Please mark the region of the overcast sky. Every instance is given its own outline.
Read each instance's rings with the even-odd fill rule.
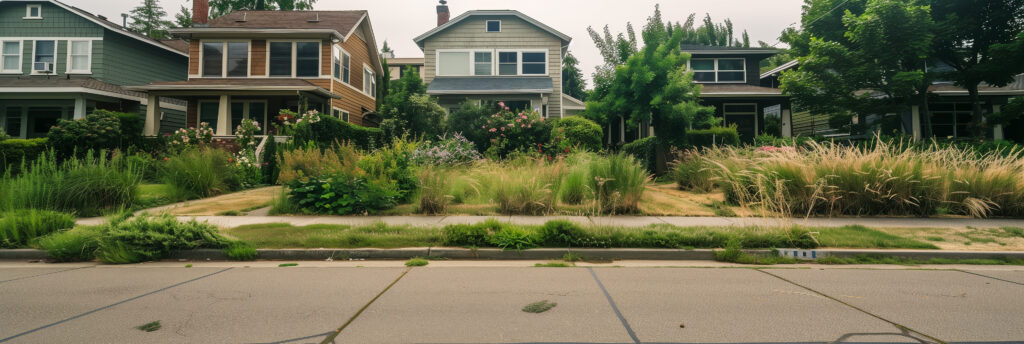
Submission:
[[[753,44],[759,40],[775,44],[781,30],[799,20],[802,0],[616,0],[447,0],[453,17],[472,9],[514,9],[534,18],[574,38],[569,48],[580,61],[590,89],[590,73],[603,61],[585,29],[590,25],[599,31],[605,24],[609,25],[613,33],[623,32],[627,22],[632,22],[637,33],[652,13],[656,3],[660,3],[664,19],[683,22],[690,13],[698,13],[698,19],[708,12],[716,23],[731,17],[739,39],[739,33],[746,28]],[[315,5],[316,10],[343,10],[364,9],[369,11],[378,46],[386,40],[395,51],[397,57],[422,57],[422,52],[411,39],[436,26],[435,0],[319,0]],[[64,2],[94,13],[104,15],[116,22],[120,22],[120,16],[139,4],[142,0],[63,0]],[[186,0],[160,0],[171,18],[183,4],[191,8],[191,2]]]

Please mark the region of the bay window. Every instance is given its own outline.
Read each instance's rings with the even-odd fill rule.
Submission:
[[[745,59],[739,58],[721,58],[709,59],[692,59],[690,62],[690,67],[694,72],[694,81],[698,82],[713,83],[740,83],[745,82]]]
[[[68,66],[68,73],[91,73],[91,52],[92,40],[72,40],[68,42],[69,46]]]
[[[350,70],[351,56],[346,52],[337,46],[333,46],[333,77],[345,83],[350,83]]]
[[[22,69],[21,63],[22,51],[21,41],[3,41],[0,50],[1,55],[0,58],[0,72],[9,73],[20,73]]]

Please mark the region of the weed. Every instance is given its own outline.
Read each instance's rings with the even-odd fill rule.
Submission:
[[[250,261],[256,258],[258,253],[256,249],[245,243],[241,242],[233,242],[227,246],[224,250],[229,259],[239,261]]]
[[[537,263],[536,262],[535,267],[553,267],[557,268],[568,267],[574,267],[575,265],[571,263],[559,262],[549,262],[547,263]]]
[[[296,263],[284,263],[277,265],[280,267],[291,267],[298,266],[298,264]]]
[[[517,251],[536,247],[536,242],[533,233],[521,228],[509,226],[501,229],[494,234],[491,239],[491,243],[496,246],[505,250],[513,249]]]
[[[727,217],[736,217],[737,215],[728,205],[720,201],[715,200],[710,203],[704,205],[709,208],[710,208],[716,216]]]
[[[187,264],[186,263],[185,268],[190,268],[194,265],[190,264]]]
[[[427,259],[419,258],[413,258],[405,262],[405,266],[410,267],[416,267],[425,266],[429,264],[429,262]]]
[[[189,150],[168,159],[164,164],[163,181],[171,187],[173,196],[179,199],[188,199],[211,196],[227,192],[236,189],[238,181],[233,172],[232,164],[230,163],[231,155],[223,150],[211,149],[199,149],[197,150]]]
[[[945,242],[946,240],[945,238],[938,236],[929,236],[924,238],[927,239],[925,240],[936,242]]]
[[[568,262],[572,262],[583,261],[584,259],[582,256],[575,252],[570,251],[566,253],[563,256],[562,260]]]
[[[138,329],[145,332],[153,332],[158,330],[162,328],[160,321],[152,321],[154,322],[147,323],[143,325],[136,327]]]
[[[731,240],[723,251],[715,251],[715,260],[744,264],[766,265],[785,264],[793,264],[798,261],[793,258],[779,256],[777,251],[773,250],[773,253],[768,255],[762,255],[750,254],[742,251],[742,247],[738,240]]]
[[[863,254],[850,257],[840,257],[830,256],[819,258],[816,262],[820,264],[836,265],[855,264],[885,264],[908,265],[924,265],[928,264],[943,265],[955,264],[972,265],[1024,265],[1024,260],[1016,258],[1005,257],[1001,257],[989,259],[955,259],[941,258],[921,259],[897,256],[893,256],[870,254]]]
[[[553,302],[548,302],[548,300],[543,300],[541,301],[535,302],[527,305],[523,307],[522,311],[530,313],[542,313],[547,311],[558,305]]]

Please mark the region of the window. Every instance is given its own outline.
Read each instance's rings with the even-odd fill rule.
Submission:
[[[490,20],[486,21],[486,32],[501,32],[501,21],[499,20]]]
[[[337,108],[333,108],[332,114],[337,118],[342,120],[343,121],[348,122],[349,120],[349,112]]]
[[[90,73],[91,69],[91,49],[92,41],[81,40],[79,41],[72,40],[68,42],[69,46],[68,65],[68,73]]]
[[[334,46],[332,49],[332,71],[334,79],[341,79],[341,59],[340,61],[341,52],[340,47]]]
[[[296,58],[296,70],[295,75],[299,77],[318,77],[320,68],[319,58],[320,56],[320,49],[319,42],[295,42]]]
[[[30,4],[26,6],[26,16],[22,19],[42,19],[41,12],[41,4]]]
[[[342,81],[350,84],[351,65],[351,56],[345,52],[342,57],[342,64],[343,72]]]
[[[499,60],[499,75],[518,75],[518,52],[498,52]]]
[[[377,96],[376,95],[376,84],[375,73],[370,69],[364,66],[363,87],[363,92],[373,97]]]
[[[528,111],[531,109],[531,101],[527,100],[505,100],[503,102],[507,108],[509,108],[511,112]]]
[[[227,50],[226,73],[228,77],[247,77],[249,69],[249,44],[246,42],[228,42],[226,44]]]
[[[741,58],[723,58],[721,59],[692,59],[690,62],[690,67],[694,72],[694,81],[711,83],[718,82],[724,83],[729,82],[745,82],[745,60]]]
[[[269,76],[292,76],[292,42],[270,42],[269,47]]]
[[[22,69],[21,64],[22,49],[21,45],[21,41],[2,41],[2,47],[0,61],[0,72],[9,73],[20,73]]]
[[[333,48],[333,77],[346,83],[350,83],[350,65],[351,59],[350,55],[337,46]]]
[[[971,120],[972,114],[972,105],[969,103],[936,103],[929,106],[931,117],[933,136],[940,138],[947,138],[966,137],[971,135],[968,126]]]
[[[443,76],[459,76],[470,75],[470,52],[439,52],[438,75]]]
[[[55,54],[56,46],[55,41],[35,41],[34,59],[33,60],[34,64],[33,71],[39,71],[47,73],[52,73],[55,69]],[[49,68],[44,68],[44,63],[48,63]]]
[[[223,75],[224,42],[202,42],[202,73],[204,77],[222,77]]]
[[[542,52],[522,52],[522,74],[536,75],[539,74],[546,74],[545,66],[546,68],[545,58],[546,53]]]
[[[474,52],[474,75],[493,75],[492,66],[492,52]]]

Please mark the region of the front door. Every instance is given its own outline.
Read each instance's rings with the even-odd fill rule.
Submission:
[[[753,142],[757,132],[757,104],[723,104],[723,108],[724,122],[725,126],[736,125],[741,142],[749,143]]]

